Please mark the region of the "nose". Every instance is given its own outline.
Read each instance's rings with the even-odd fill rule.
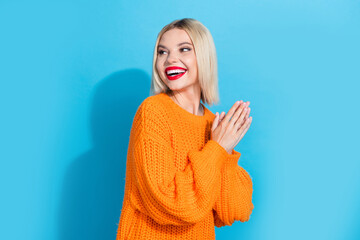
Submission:
[[[170,53],[169,53],[166,60],[168,63],[173,63],[178,61],[178,57],[176,53],[174,52]]]

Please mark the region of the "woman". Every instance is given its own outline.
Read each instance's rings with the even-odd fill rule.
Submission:
[[[176,20],[164,27],[159,33],[155,46],[151,89],[154,94],[143,101],[136,112],[131,129],[127,158],[125,192],[116,240],[129,239],[215,239],[215,226],[220,227],[232,224],[235,220],[248,221],[254,207],[252,203],[252,181],[248,173],[237,164],[241,154],[233,149],[243,137],[251,123],[249,102],[243,103],[239,101],[233,105],[226,116],[224,112],[215,115],[199,101],[211,104],[218,101],[217,82],[217,65],[215,47],[210,32],[199,21],[189,18]]]

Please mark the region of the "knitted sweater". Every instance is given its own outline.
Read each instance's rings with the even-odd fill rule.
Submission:
[[[252,180],[248,173],[241,167],[237,163],[241,154],[233,149],[231,155],[214,140],[210,140],[212,123],[215,115],[202,104],[204,111],[204,116],[192,114],[178,105],[164,92],[159,94],[147,97],[138,108],[134,117],[130,135],[127,156],[125,186],[125,190],[121,214],[118,227],[116,240],[133,239],[159,240],[164,239],[180,239],[184,240],[197,239],[215,239],[215,226],[220,227],[227,225],[232,225],[235,220],[248,221],[254,207],[252,203]]]

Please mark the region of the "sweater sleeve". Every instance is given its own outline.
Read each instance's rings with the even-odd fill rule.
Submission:
[[[248,221],[253,210],[254,206],[252,202],[252,193],[253,191],[252,180],[250,176],[245,170],[237,164],[241,154],[233,149],[232,153],[225,162],[221,171],[221,189],[220,194],[217,199],[215,203],[213,211],[214,215],[214,220],[215,226],[220,227],[227,225],[231,226],[235,220],[239,220],[242,222]]]
[[[199,150],[196,149],[189,151],[187,157],[188,163],[183,171],[177,170],[174,161],[175,154],[171,144],[167,129],[166,122],[162,114],[152,108],[148,109],[144,108],[135,116],[136,125],[132,133],[136,137],[132,151],[135,179],[135,183],[139,193],[142,204],[135,205],[139,211],[147,215],[160,224],[183,225],[189,225],[200,221],[206,217],[212,210],[216,199],[220,192],[220,179],[221,169],[225,161],[229,155],[224,148],[215,141],[210,140]]]

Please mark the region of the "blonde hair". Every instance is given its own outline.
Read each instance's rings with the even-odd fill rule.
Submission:
[[[192,18],[185,18],[173,21],[164,27],[162,29],[158,34],[154,50],[153,58],[152,77],[151,82],[150,95],[155,95],[162,92],[171,93],[171,89],[162,81],[156,69],[157,51],[159,42],[163,34],[169,30],[176,28],[186,31],[192,41],[196,55],[198,70],[198,78],[201,90],[201,101],[211,106],[214,102],[216,105],[219,101],[218,84],[217,59],[215,45],[210,31],[200,22]]]

